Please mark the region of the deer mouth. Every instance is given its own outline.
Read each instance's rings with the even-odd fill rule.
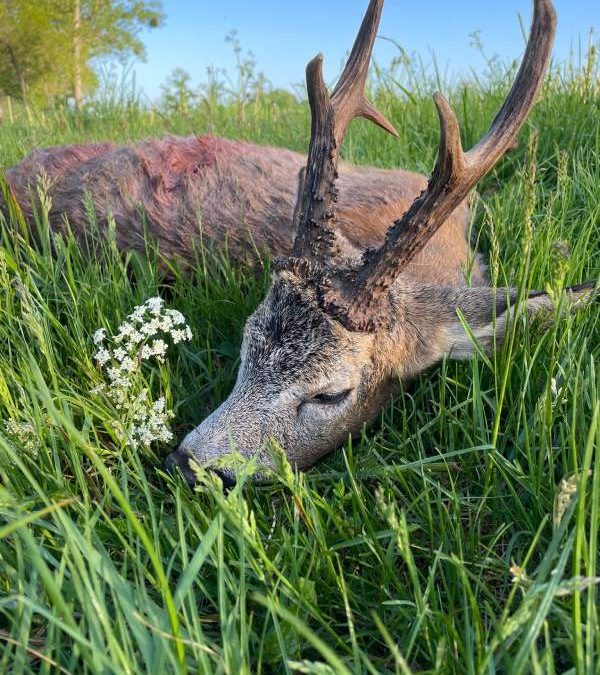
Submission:
[[[191,488],[197,484],[197,476],[190,463],[195,461],[194,457],[183,450],[177,449],[168,455],[164,463],[164,467],[167,473],[174,475],[181,474]],[[232,489],[236,484],[236,478],[233,471],[221,468],[219,469],[207,467],[207,470],[217,475],[220,479],[223,485],[226,490]]]
[[[190,465],[190,461],[194,458],[185,452],[178,449],[169,454],[165,460],[164,465],[166,472],[172,475],[176,475],[179,473],[183,476],[188,484],[192,487],[196,482],[196,476]]]

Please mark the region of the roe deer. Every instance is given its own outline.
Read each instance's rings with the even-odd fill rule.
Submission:
[[[265,445],[271,437],[280,443],[293,466],[306,468],[375,418],[401,380],[408,380],[447,355],[461,359],[473,355],[474,347],[459,318],[459,312],[485,350],[501,342],[517,293],[510,289],[490,289],[468,243],[469,212],[465,197],[513,143],[534,101],[549,59],[555,27],[555,14],[550,0],[535,0],[532,26],[523,61],[511,91],[484,138],[469,152],[462,151],[458,122],[442,95],[434,95],[442,129],[438,157],[431,179],[406,171],[340,166],[338,179],[338,151],[350,120],[361,115],[394,134],[393,126],[364,99],[364,84],[384,0],[371,0],[344,72],[330,97],[322,80],[320,55],[307,66],[307,79],[312,125],[308,159],[294,152],[211,137],[189,138],[170,137],[119,147],[107,143],[38,150],[6,174],[9,187],[29,223],[33,221],[31,198],[41,169],[49,179],[50,225],[59,230],[66,222],[86,241],[86,199],[91,201],[101,227],[114,215],[118,245],[143,249],[145,229],[158,240],[161,255],[194,263],[201,219],[203,240],[216,248],[228,243],[228,252],[239,261],[257,262],[256,250],[268,250],[273,257],[285,258],[275,264],[270,291],[246,325],[237,382],[228,400],[185,438],[167,461],[168,468],[179,468],[191,483],[195,479],[189,460],[208,466],[234,449],[269,466]],[[552,307],[545,293],[531,293],[526,302],[529,311]],[[592,286],[569,290],[572,299],[585,299]],[[234,480],[233,471],[218,470],[225,483]],[[465,269],[469,267],[471,287],[465,282]]]
[[[357,116],[366,117],[393,134],[395,129],[365,98],[364,87],[383,0],[371,0],[343,73],[331,96],[323,81],[321,55],[307,65],[307,81],[312,123],[308,160],[300,184],[295,212],[297,232],[291,256],[276,263],[267,296],[245,325],[238,378],[228,399],[183,440],[178,449],[167,458],[167,469],[178,468],[191,483],[194,479],[193,463],[216,468],[224,483],[235,483],[235,471],[223,467],[222,458],[233,450],[247,457],[255,456],[260,466],[269,466],[271,461],[265,445],[272,439],[277,441],[294,467],[306,468],[375,418],[400,380],[408,380],[447,355],[461,360],[474,354],[474,344],[460,319],[460,313],[484,350],[501,341],[517,291],[462,284],[460,267],[467,259],[452,252],[455,247],[468,254],[464,233],[456,233],[446,259],[428,259],[427,252],[443,224],[496,162],[513,145],[541,86],[551,51],[556,20],[551,0],[535,0],[532,25],[524,57],[512,88],[486,135],[470,151],[462,151],[458,121],[442,94],[433,95],[442,129],[437,160],[427,187],[404,213],[394,214],[382,245],[362,251],[348,245],[347,230],[342,230],[336,205],[338,154],[348,123]],[[528,313],[553,308],[548,295],[534,291],[525,299]],[[571,298],[578,301],[593,293],[591,285],[568,290]]]

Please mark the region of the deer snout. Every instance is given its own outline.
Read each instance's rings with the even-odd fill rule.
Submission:
[[[217,468],[210,465],[228,452],[224,447],[224,443],[219,437],[215,438],[214,434],[209,433],[211,420],[214,414],[185,436],[177,448],[165,460],[165,470],[172,474],[181,473],[189,485],[193,487],[197,482],[197,477],[190,463],[195,464],[219,476],[225,488],[229,489],[237,483],[234,472],[228,469]]]
[[[194,456],[185,451],[185,449],[179,448],[168,455],[165,461],[164,465],[167,472],[173,475],[181,473],[188,484],[192,487],[197,483],[196,476],[190,465],[190,461],[194,461]],[[221,480],[225,489],[230,489],[234,487],[236,483],[236,479],[233,472],[221,469],[215,469],[209,468],[209,470],[218,476]]]
[[[190,465],[190,460],[192,460],[193,456],[180,449],[178,449],[168,455],[164,464],[165,470],[172,475],[176,475],[178,472],[182,474],[187,482],[193,486],[196,481],[195,475]]]

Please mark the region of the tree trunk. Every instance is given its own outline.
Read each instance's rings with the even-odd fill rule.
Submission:
[[[22,100],[25,101],[27,93],[27,85],[21,68],[12,45],[3,40],[0,44],[3,44],[9,56],[10,61],[19,85],[20,92]]]
[[[74,7],[73,26],[74,30],[73,35],[74,80],[73,87],[73,93],[76,109],[81,110],[83,102],[82,67],[81,58],[82,58],[81,31],[81,0],[75,0]]]

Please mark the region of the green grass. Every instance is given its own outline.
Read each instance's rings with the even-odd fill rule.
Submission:
[[[89,391],[99,383],[91,336],[99,325],[115,327],[134,306],[157,292],[185,313],[194,331],[194,341],[179,348],[166,365],[145,373],[152,389],[163,388],[176,411],[175,430],[181,435],[226,397],[235,376],[242,327],[269,283],[232,266],[223,255],[209,258],[191,273],[172,268],[168,281],[160,275],[152,246],[146,256],[118,252],[108,239],[101,258],[89,261],[70,238],[52,239],[41,216],[35,244],[16,216],[0,228],[0,418],[32,425],[23,442],[0,426],[0,673],[410,673],[596,673],[600,665],[598,528],[600,523],[600,315],[597,305],[560,320],[547,331],[517,320],[503,348],[490,359],[460,364],[448,361],[422,375],[385,410],[375,426],[306,473],[295,475],[284,467],[265,484],[241,483],[226,495],[217,486],[195,493],[160,470],[167,447],[139,453],[121,445],[114,433],[115,409]],[[600,277],[600,93],[595,69],[584,63],[580,70],[555,69],[515,151],[481,184],[476,219],[479,250],[487,254],[496,283],[551,289]],[[234,103],[198,107],[186,115],[144,110],[135,105],[108,105],[80,117],[64,111],[30,113],[0,127],[0,162],[5,169],[37,146],[111,138],[122,141],[167,133],[214,133],[303,150],[309,129],[305,106],[265,96],[240,110]],[[399,142],[360,122],[354,126],[343,151],[356,162],[428,171],[436,154],[437,128],[428,82],[412,81],[413,95],[400,97],[383,76],[376,98],[400,131]],[[463,125],[466,147],[486,129],[506,90],[506,78],[497,75],[490,81],[454,87],[451,96]],[[554,242],[567,242],[571,253],[565,260],[556,253]]]

